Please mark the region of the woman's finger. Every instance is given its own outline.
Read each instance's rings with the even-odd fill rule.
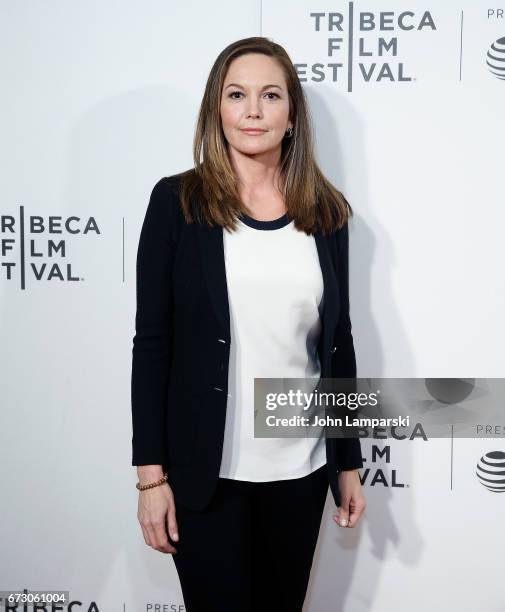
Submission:
[[[149,539],[151,543],[150,546],[159,552],[170,553],[176,552],[176,550],[169,542],[164,524],[164,520],[155,519],[146,524],[145,527],[148,533]]]
[[[175,504],[173,500],[169,507],[167,515],[168,531],[172,540],[177,542],[179,539],[178,528],[176,518],[176,513]]]
[[[148,532],[146,528],[141,524],[141,527],[145,543],[147,544],[145,545],[151,546],[151,544]]]
[[[154,528],[156,541],[156,549],[161,552],[168,553],[173,553],[177,552],[176,548],[171,544],[168,538],[166,524],[166,514],[161,519],[157,519],[154,524]]]
[[[355,527],[361,516],[365,508],[365,504],[364,500],[359,500],[354,503],[350,504],[350,512],[349,516],[348,527]]]

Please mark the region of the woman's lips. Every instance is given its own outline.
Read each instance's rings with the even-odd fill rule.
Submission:
[[[266,130],[260,129],[242,129],[241,131],[247,134],[252,135],[258,135],[262,134],[266,132]]]

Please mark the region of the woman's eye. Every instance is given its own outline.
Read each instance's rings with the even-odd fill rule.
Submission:
[[[234,97],[237,93],[239,96],[244,94],[241,93],[243,92],[238,91],[234,91],[229,94],[229,97],[236,100],[240,98]],[[274,96],[275,98],[279,98],[279,96],[277,93],[273,92],[266,92],[265,95]]]

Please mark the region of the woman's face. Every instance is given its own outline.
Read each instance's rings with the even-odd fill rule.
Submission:
[[[278,149],[288,127],[292,127],[292,123],[289,119],[289,103],[287,86],[282,68],[275,59],[259,53],[249,53],[235,59],[230,65],[223,84],[220,112],[223,130],[230,147],[245,155],[255,155]],[[254,128],[262,131],[254,133],[246,133],[245,128]]]

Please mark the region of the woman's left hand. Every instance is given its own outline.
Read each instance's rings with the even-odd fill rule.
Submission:
[[[366,504],[361,485],[358,468],[353,470],[343,470],[338,473],[338,481],[341,498],[341,504],[337,509],[337,513],[332,517],[338,525],[344,527],[355,527],[365,508]]]

